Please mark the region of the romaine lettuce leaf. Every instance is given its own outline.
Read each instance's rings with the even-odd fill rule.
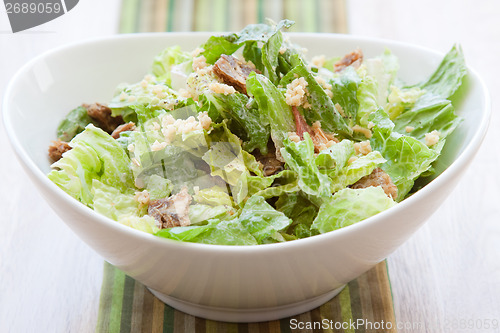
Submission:
[[[146,213],[146,207],[140,207],[139,203],[134,198],[134,192],[130,189],[124,193],[118,189],[108,185],[106,185],[96,179],[94,179],[92,183],[93,205],[93,209],[97,212],[113,220],[118,221],[122,218],[129,217],[140,217]]]
[[[393,121],[396,118],[404,112],[411,108],[417,101],[425,92],[425,91],[417,87],[407,88],[400,88],[396,86],[391,86],[391,91],[388,97],[388,102],[386,108],[388,114]]]
[[[325,198],[331,195],[331,181],[328,176],[320,172],[315,162],[314,149],[313,143],[307,131],[304,135],[304,140],[295,143],[287,138],[283,141],[285,147],[281,149],[281,154],[284,159],[287,166],[292,170],[297,173],[299,178],[298,185],[302,191],[318,200]]]
[[[336,193],[322,204],[320,208],[317,216],[312,224],[312,228],[317,230],[321,233],[325,233],[345,227],[361,221],[367,218],[377,214],[393,206],[395,202],[387,196],[381,187],[370,187],[362,189],[356,189],[346,188]]]
[[[373,151],[365,155],[356,156],[353,142],[344,138],[340,143],[336,144],[331,147],[320,152],[316,158],[316,164],[321,172],[329,176],[331,180],[331,193],[336,192],[348,186],[353,184],[363,177],[370,174],[376,167],[386,161],[378,151]],[[349,159],[355,156],[358,158],[351,163],[348,163]]]
[[[221,205],[232,206],[233,204],[231,197],[228,193],[228,189],[218,186],[214,186],[209,188],[201,189],[193,195],[193,200],[200,204],[208,205],[213,206],[217,206]]]
[[[93,196],[91,192],[93,179],[99,180],[103,183],[124,191],[134,186],[132,175],[129,167],[130,163],[130,159],[119,143],[118,143],[107,133],[91,124],[89,124],[84,131],[77,135],[70,143],[73,148],[65,154],[63,158],[51,165],[54,169],[49,173],[48,177],[69,194],[92,208]]]
[[[267,145],[269,138],[269,126],[261,122],[259,113],[257,109],[248,106],[249,100],[246,95],[239,93],[235,93],[226,95],[222,94],[214,94],[206,93],[205,98],[215,106],[222,118],[230,120],[228,125],[233,133],[237,133],[239,138],[243,140],[245,149],[250,152],[257,148],[263,153],[267,153]]]
[[[225,214],[230,216],[236,213],[231,206],[225,205],[219,205],[215,206],[199,204],[189,206],[189,219],[192,225],[200,224],[211,219],[218,218],[222,218]]]
[[[348,67],[344,70],[343,70],[340,76],[329,81],[332,86],[332,91],[333,95],[332,100],[334,104],[338,103],[344,112],[349,127],[355,126],[357,114],[360,104],[357,98],[357,93],[361,80],[356,71],[352,67]]]
[[[277,149],[283,147],[283,140],[287,137],[287,133],[295,131],[295,124],[292,112],[290,106],[286,102],[283,94],[278,89],[269,79],[262,75],[252,72],[247,79],[247,90],[250,96],[255,99],[259,107],[260,119],[262,124],[270,125],[271,133],[271,137]]]
[[[248,25],[238,33],[234,33],[222,36],[211,36],[206,43],[201,46],[205,50],[201,53],[206,59],[207,63],[213,64],[219,59],[222,54],[230,55],[236,51],[246,42],[256,42],[267,43],[271,37],[272,37],[283,28],[288,28],[294,24],[294,22],[289,20],[283,20],[276,24],[256,24]]]
[[[285,216],[283,213],[276,210],[266,202],[264,198],[258,195],[254,195],[248,199],[239,217],[240,222],[250,233],[256,239],[258,243],[263,243],[266,239],[270,238],[274,240],[281,240],[281,237],[278,236],[277,232],[286,228],[292,223],[292,220]]]
[[[427,93],[418,100],[414,107],[402,114],[394,120],[395,127],[395,131],[406,134],[424,142],[425,134],[437,130],[439,133],[440,140],[445,139],[460,124],[463,119],[459,117],[455,114],[454,108],[450,101],[431,94]],[[409,133],[406,130],[407,125],[413,127]]]
[[[276,203],[276,209],[282,212],[293,221],[287,231],[288,234],[292,234],[298,238],[303,238],[312,236],[314,234],[310,227],[318,212],[319,208],[305,197],[305,196],[296,192],[294,193],[285,193],[280,196]]]
[[[84,106],[79,106],[68,113],[64,119],[60,123],[57,129],[57,137],[63,141],[68,142],[78,134],[83,131],[88,124],[93,123],[95,124],[91,117],[87,115],[87,110]]]
[[[207,244],[230,245],[256,245],[258,244],[256,240],[242,224],[237,219],[225,220],[211,219],[207,225],[199,226],[177,227],[160,230],[156,235],[162,237],[182,241],[202,243]]]
[[[353,130],[347,125],[346,121],[335,107],[334,104],[323,88],[316,81],[311,73],[307,69],[302,61],[297,56],[293,62],[297,64],[281,79],[279,84],[284,87],[285,87],[297,77],[303,77],[308,84],[307,89],[310,95],[306,98],[311,106],[309,109],[305,110],[301,107],[299,107],[304,115],[308,123],[311,124],[319,120],[323,129],[328,132],[343,133],[349,135]]]
[[[178,65],[185,62],[191,62],[192,58],[189,53],[182,51],[179,46],[173,46],[165,49],[155,57],[152,67],[152,73],[158,78],[165,81],[167,85],[171,86],[171,70],[174,65]]]
[[[450,51],[445,56],[436,70],[428,80],[417,85],[418,87],[427,91],[428,92],[446,99],[452,96],[461,84],[463,78],[467,72],[463,53],[461,47],[458,45],[454,45]]]
[[[411,189],[415,179],[430,168],[432,164],[439,154],[420,141],[412,137],[400,134],[396,132],[390,132],[376,126],[373,130],[373,136],[370,140],[371,148],[380,152],[386,161],[381,167],[391,178],[393,182],[398,188],[398,196],[396,200],[398,202],[404,199],[406,195]]]

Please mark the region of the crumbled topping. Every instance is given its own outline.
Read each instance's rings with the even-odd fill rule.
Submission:
[[[179,96],[181,97],[188,98],[192,98],[192,97],[191,93],[187,90],[182,88],[181,87],[178,91]]]
[[[323,67],[326,60],[326,59],[325,55],[318,55],[320,56],[315,56],[312,58],[312,62],[314,66],[319,67],[317,68]]]
[[[135,151],[135,145],[133,144],[129,144],[127,148],[128,151],[132,153]]]
[[[370,131],[375,125],[371,120],[369,123],[368,121],[367,127]]]
[[[170,114],[165,114],[161,119],[162,125],[163,127],[167,127],[167,126],[175,123],[175,118]]]
[[[154,151],[159,151],[163,149],[167,146],[167,142],[160,142],[156,140],[151,146],[151,150]]]
[[[336,110],[338,111],[341,116],[345,118],[346,116],[346,115],[342,107],[339,103],[335,103],[335,105],[334,105]]]
[[[235,88],[229,85],[223,83],[213,82],[211,84],[210,82],[209,88],[212,92],[227,95],[232,94],[236,92]]]
[[[369,141],[368,140],[357,143],[354,143],[354,146],[356,154],[361,154],[366,155],[373,151]]]
[[[307,90],[306,88],[308,84],[306,80],[302,77],[295,79],[287,85],[287,89],[285,95],[286,103],[291,106],[299,106],[305,102],[305,98]]]
[[[203,48],[198,48],[194,49],[191,53],[191,57],[195,58],[199,56],[199,55],[205,51]]]
[[[356,156],[352,156],[348,161],[349,166],[351,164],[359,158]]]
[[[144,184],[142,179],[140,178],[136,178],[134,182],[134,184],[136,187],[137,188],[142,189],[140,188],[144,188]]]
[[[139,161],[135,158],[132,158],[131,160],[133,164],[137,166],[138,167],[142,166],[141,165]]]
[[[135,102],[137,98],[135,97],[137,96],[129,96],[127,100],[129,102]]]
[[[175,126],[176,125],[170,124],[163,128],[161,131],[164,136],[167,143],[168,143],[172,142],[176,135],[177,130]]]
[[[129,97],[129,95],[124,92],[122,92],[119,97],[120,101],[124,101],[128,99]]]
[[[327,83],[325,79],[319,76],[316,76],[314,77],[316,81],[325,91],[330,98],[332,98],[333,97],[332,86],[331,84]]]
[[[208,65],[204,56],[200,56],[195,58],[194,57],[192,67],[194,71],[198,71],[199,70],[207,67]]]
[[[372,137],[372,133],[369,129],[361,127],[362,126],[356,125],[352,127],[352,129],[354,132],[358,132],[362,134],[367,138],[370,139]]]
[[[288,137],[291,141],[296,142],[296,143],[301,141],[299,135],[295,132],[288,132]]]
[[[208,115],[208,112],[205,111],[198,114],[198,116],[199,122],[202,128],[206,130],[209,130],[210,126],[211,126],[212,120]]]
[[[438,131],[434,130],[432,132],[425,134],[425,144],[430,147],[438,143],[440,135],[440,134]]]
[[[134,200],[138,202],[140,205],[140,207],[148,205],[150,200],[150,196],[148,191],[146,190],[144,190],[140,192],[139,191],[135,192]]]
[[[279,51],[280,54],[284,54],[286,52],[287,48],[285,46],[281,46],[280,50]]]
[[[146,89],[147,88],[149,84],[148,81],[144,80],[143,79],[140,83],[140,86],[144,89]]]
[[[407,133],[411,133],[414,129],[414,127],[412,126],[407,126],[406,125],[405,130]]]

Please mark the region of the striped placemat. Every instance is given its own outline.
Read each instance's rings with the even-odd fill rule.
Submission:
[[[289,31],[304,32],[326,32],[347,33],[347,28],[345,0],[122,0],[122,13],[120,25],[120,31],[124,33],[141,32],[186,31],[238,31],[248,24],[257,23],[263,23],[267,17],[277,22],[282,19],[286,18],[297,22]]]
[[[98,322],[96,332],[100,333],[131,332],[198,332],[216,333],[223,332],[239,333],[268,332],[301,332],[300,328],[306,329],[310,325],[316,325],[316,329],[306,330],[312,332],[342,332],[349,333],[366,332],[397,332],[386,262],[383,261],[369,271],[347,285],[339,295],[323,305],[311,311],[295,316],[279,320],[257,323],[230,323],[207,320],[189,315],[175,309],[163,303],[157,298],[143,285],[106,262],[104,266],[104,277],[101,293]],[[365,323],[356,327],[353,323],[359,323],[361,319]],[[380,329],[380,324],[384,323],[384,330]]]
[[[303,331],[316,332],[396,332],[395,318],[386,261],[349,283],[340,294],[320,307],[306,313],[277,321],[258,323],[225,323],[202,319],[181,312],[163,303],[149,292],[144,286],[108,263],[104,264],[104,277],[101,292],[98,321],[96,332],[101,333],[130,332],[295,332]],[[332,32],[343,33],[347,32],[345,0],[122,0],[120,31],[124,33],[139,32],[184,31],[238,31],[248,24],[262,22],[268,17],[276,21],[287,18],[297,22],[290,31],[313,32]],[[393,329],[381,330],[372,325],[391,322]],[[368,325],[361,325],[356,328],[349,324],[362,319]],[[299,330],[299,326],[306,328],[308,323],[318,327],[308,330]],[[318,328],[319,324],[326,322],[334,324]]]

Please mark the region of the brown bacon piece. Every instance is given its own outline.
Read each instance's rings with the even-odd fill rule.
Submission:
[[[52,145],[49,146],[48,152],[50,159],[54,162],[55,162],[62,158],[63,153],[72,149],[67,142],[62,141],[59,139],[55,141],[52,141]]]
[[[193,198],[189,194],[185,186],[180,192],[175,195],[166,198],[150,201],[148,209],[148,215],[152,216],[160,225],[161,229],[179,226],[190,226],[189,214],[189,206]]]
[[[354,184],[349,187],[356,189],[366,188],[372,186],[381,186],[387,196],[391,197],[393,199],[397,199],[397,188],[388,174],[380,168],[375,168],[372,173],[368,175],[363,177]]]
[[[246,84],[246,80],[251,72],[253,71],[257,72],[256,68],[247,64],[246,64],[232,56],[223,54],[217,61],[214,65],[213,68],[214,73],[225,83],[232,86],[236,89],[242,93],[247,94]]]
[[[100,128],[109,133],[112,133],[119,125],[123,124],[123,120],[121,116],[116,117],[112,117],[111,113],[111,109],[105,105],[98,103],[91,104],[83,104],[82,106],[87,109],[87,113],[91,118],[95,120]]]
[[[119,138],[121,133],[127,131],[131,131],[135,130],[136,127],[134,122],[130,122],[118,126],[112,133],[111,135],[114,139],[118,139]]]
[[[361,50],[360,49],[356,49],[350,53],[346,54],[343,58],[334,64],[334,68],[335,72],[339,72],[349,66],[353,66],[354,68],[358,68],[361,64],[363,60],[363,54]]]
[[[324,133],[322,129],[319,121],[315,122],[312,126],[309,126],[302,115],[299,111],[296,106],[292,106],[292,113],[293,113],[296,126],[296,132],[300,139],[303,140],[303,135],[306,131],[310,136],[313,142],[316,153],[328,147],[331,142],[338,142],[337,139]]]

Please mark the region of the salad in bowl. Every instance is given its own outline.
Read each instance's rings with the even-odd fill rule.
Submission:
[[[454,46],[427,80],[410,85],[398,79],[399,59],[388,49],[377,57],[366,58],[359,47],[346,54],[310,54],[281,32],[294,23],[285,19],[278,23],[249,25],[240,32],[211,37],[192,51],[169,45],[153,59],[151,70],[140,82],[120,84],[109,100],[83,104],[70,111],[57,128],[57,138],[48,149],[52,163],[49,179],[70,195],[95,211],[122,224],[161,237],[180,241],[224,245],[252,245],[291,241],[333,231],[359,222],[392,207],[418,190],[417,179],[431,176],[448,137],[463,120],[456,115],[450,98],[460,86],[467,72],[460,46]]]

